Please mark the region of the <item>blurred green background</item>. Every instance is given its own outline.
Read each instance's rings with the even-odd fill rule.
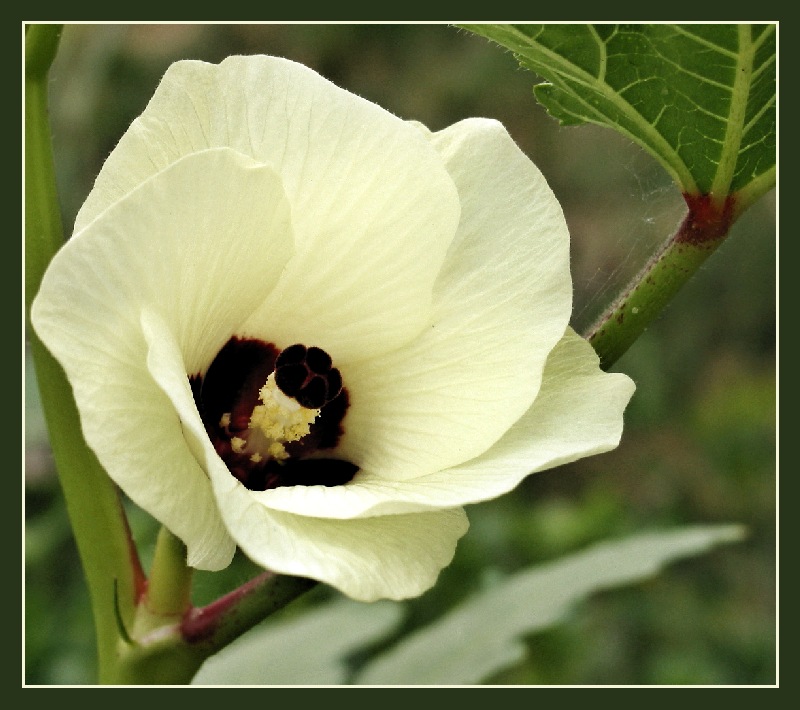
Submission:
[[[613,452],[528,478],[512,495],[468,509],[472,527],[434,590],[409,603],[405,632],[438,616],[468,594],[532,563],[550,560],[594,542],[640,531],[690,523],[741,522],[749,528],[748,540],[675,565],[647,584],[600,594],[577,608],[564,625],[528,638],[529,660],[490,680],[502,684],[771,684],[776,682],[776,456],[776,232],[774,191],[743,216],[725,243],[615,368],[631,375],[639,387],[628,412],[622,445]],[[682,199],[656,162],[613,131],[592,126],[563,128],[547,116],[531,95],[536,76],[519,68],[512,56],[482,39],[445,25],[263,25],[67,25],[51,76],[51,115],[57,173],[67,233],[104,159],[134,117],[142,111],[168,64],[191,57],[216,62],[231,54],[269,53],[301,61],[338,84],[407,119],[419,120],[435,131],[468,116],[488,116],[502,121],[521,147],[541,168],[561,202],[571,231],[575,300],[573,326],[583,330],[677,225],[683,213]],[[31,367],[26,384],[25,680],[29,684],[81,684],[94,680],[93,631],[87,594],[49,451]],[[246,579],[253,569],[239,558],[228,572],[198,577],[196,602],[202,602]],[[146,514],[131,510],[132,525],[146,562],[157,530]],[[321,587],[296,604],[314,604],[332,593]]]

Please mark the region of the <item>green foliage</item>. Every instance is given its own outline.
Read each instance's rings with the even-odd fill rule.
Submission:
[[[643,534],[596,546],[551,563],[523,570],[479,593],[443,617],[367,660],[354,678],[356,684],[385,685],[451,685],[477,684],[522,660],[527,652],[522,637],[564,621],[577,602],[598,591],[639,581],[657,573],[661,567],[680,558],[699,554],[717,545],[739,539],[742,531],[734,526],[684,528],[667,532]],[[399,623],[404,605],[388,603],[362,604],[342,599],[322,604],[304,614],[276,622],[266,622],[207,661],[192,681],[194,685],[225,684],[280,685],[344,684],[349,678],[347,657],[389,635]]]
[[[488,38],[513,51],[522,64],[550,82],[535,87],[536,98],[564,125],[595,123],[617,129],[651,152],[666,168],[684,193],[725,195],[744,190],[752,183],[774,184],[776,122],[775,107],[775,27],[771,25],[753,26],[721,25],[463,25],[467,29]]]
[[[471,599],[441,619],[412,635],[371,662],[355,679],[358,684],[476,684],[526,657],[526,648],[520,641],[524,635],[542,630],[563,620],[576,602],[598,591],[635,582],[654,575],[665,564],[682,557],[701,553],[718,544],[739,539],[743,531],[735,526],[689,528],[668,532],[638,535],[624,540],[600,544],[552,563],[523,570]]]
[[[292,685],[333,685],[346,683],[348,675],[347,657],[352,653],[388,635],[398,624],[402,615],[402,606],[389,602],[366,604],[340,598],[298,615],[275,622],[268,621],[208,659],[192,681],[192,685],[239,684]]]

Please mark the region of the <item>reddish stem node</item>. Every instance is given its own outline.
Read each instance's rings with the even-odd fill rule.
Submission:
[[[684,193],[683,196],[688,208],[688,212],[675,238],[675,243],[685,243],[700,247],[707,243],[717,241],[728,233],[733,222],[736,197],[732,194],[727,196],[721,204],[708,194],[696,194]]]

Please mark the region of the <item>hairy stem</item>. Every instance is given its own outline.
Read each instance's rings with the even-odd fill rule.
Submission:
[[[193,609],[186,617],[181,626],[182,635],[188,643],[204,647],[211,653],[220,649],[251,628],[269,615],[280,609],[315,586],[316,582],[306,578],[277,575],[267,570],[232,592],[205,607]]]
[[[668,304],[679,290],[726,238],[734,219],[735,198],[731,195],[720,205],[707,196],[684,195],[689,211],[680,226],[622,293],[584,334],[597,352],[603,369],[608,369],[619,359]]]

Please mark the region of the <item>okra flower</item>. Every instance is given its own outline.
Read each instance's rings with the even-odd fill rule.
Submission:
[[[64,368],[74,390],[85,438],[108,473],[126,494],[187,544],[189,565],[214,571],[228,566],[237,545],[265,569],[322,580],[359,600],[419,595],[434,583],[468,526],[463,506],[508,492],[530,473],[616,447],[633,385],[625,375],[602,373],[591,347],[568,328],[571,305],[568,230],[559,205],[541,174],[496,121],[468,119],[434,134],[332,84],[307,68],[283,59],[254,56],[230,58],[217,65],[185,60],[170,67],[148,106],[109,156],[76,220],[73,236],[50,264],[31,312],[35,330]]]

